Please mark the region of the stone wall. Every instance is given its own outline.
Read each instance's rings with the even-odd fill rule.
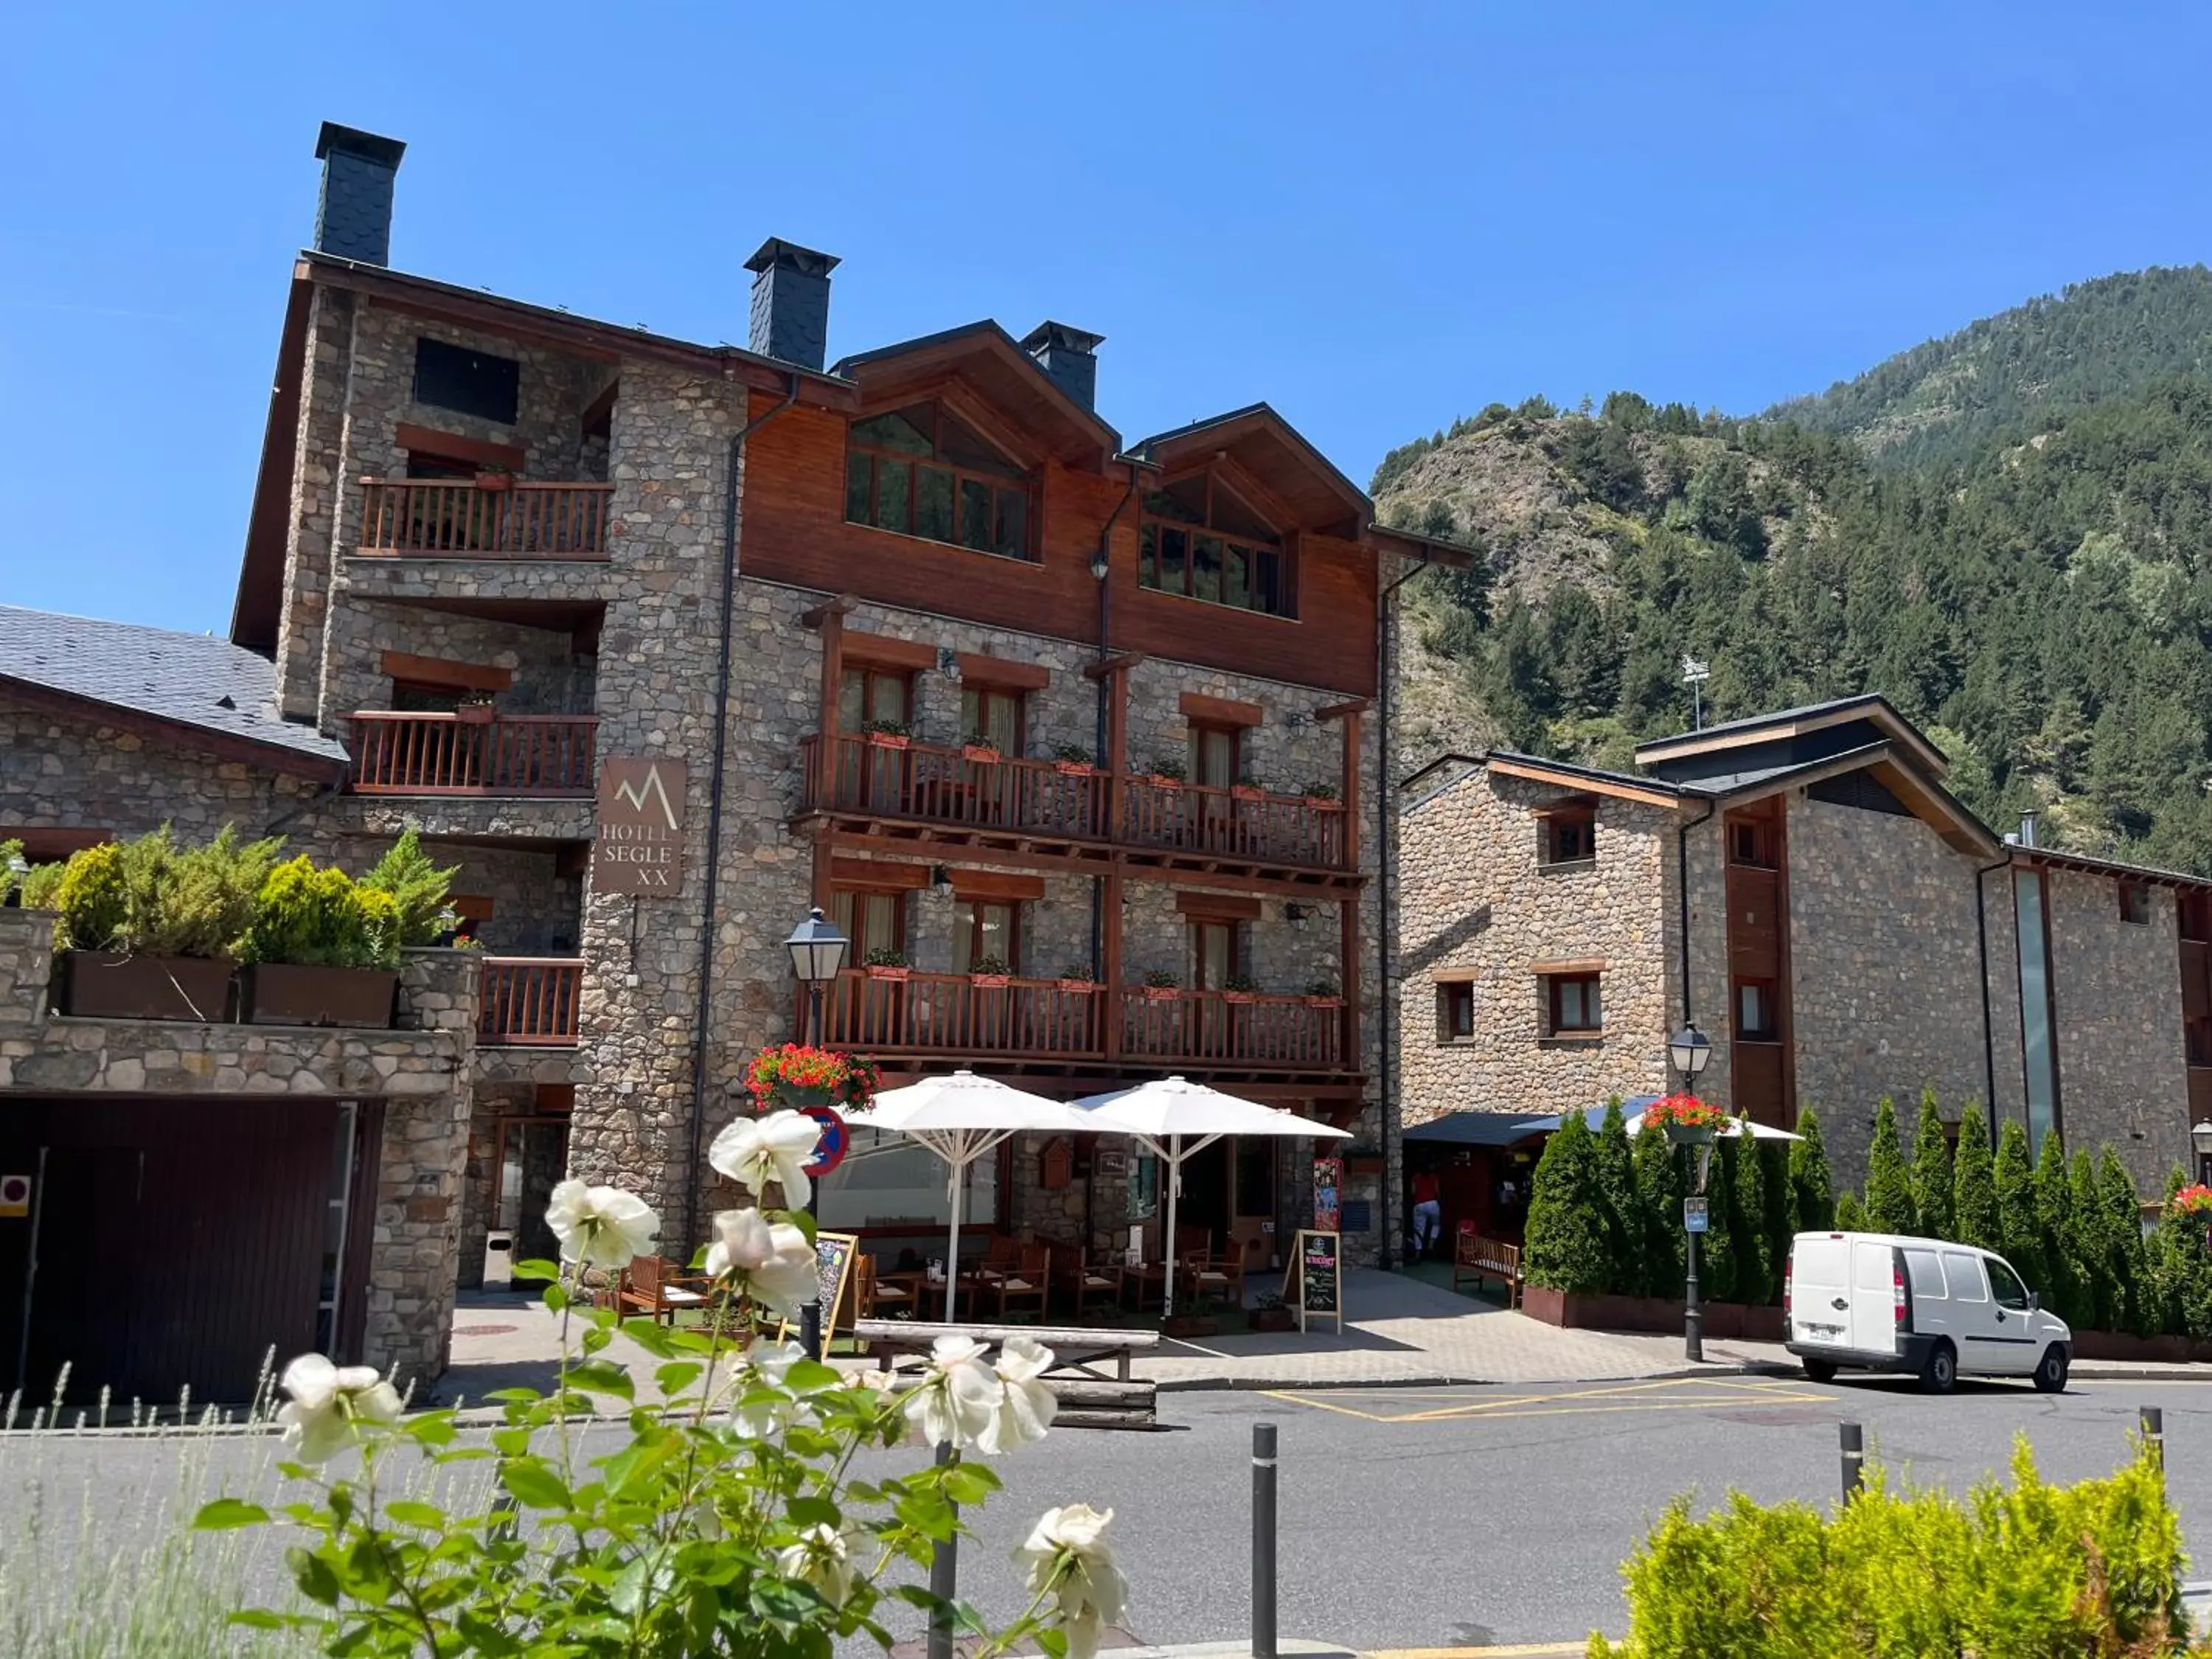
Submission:
[[[344,717],[357,710],[385,710],[393,707],[392,678],[383,668],[384,653],[392,652],[509,672],[514,677],[509,688],[491,695],[495,708],[504,714],[590,714],[595,702],[596,658],[575,653],[571,633],[471,617],[450,616],[414,605],[373,601],[357,596],[348,584],[338,617],[345,637],[332,651],[324,696],[343,735]]]
[[[551,847],[491,846],[425,836],[421,842],[424,854],[440,866],[457,869],[449,890],[454,895],[490,899],[494,911],[477,928],[476,936],[483,949],[493,955],[574,957],[580,939],[581,878],[559,873],[562,856]],[[349,872],[365,872],[389,848],[394,837],[348,833],[337,838],[335,855]],[[434,806],[431,817],[443,816]]]
[[[475,959],[465,951],[409,951],[402,969],[399,1030],[369,1031],[59,1018],[45,1006],[53,918],[40,913],[0,909],[0,1105],[9,1094],[52,1097],[121,1092],[166,1101],[264,1095],[383,1100],[385,1115],[374,1216],[355,1220],[373,1228],[363,1358],[396,1376],[428,1382],[444,1370],[449,1349],[477,1005]]]

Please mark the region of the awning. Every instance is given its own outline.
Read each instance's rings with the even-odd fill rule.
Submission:
[[[1559,1127],[1557,1118],[1529,1119],[1517,1114],[1462,1110],[1405,1130],[1401,1139],[1407,1145],[1452,1146],[1502,1147]]]

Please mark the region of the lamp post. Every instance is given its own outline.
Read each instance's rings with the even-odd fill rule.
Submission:
[[[1690,1363],[1702,1363],[1702,1314],[1698,1270],[1698,1234],[1687,1229],[1686,1218],[1686,1259],[1685,1356]],[[1683,1080],[1684,1091],[1694,1098],[1696,1081],[1711,1060],[1711,1048],[1707,1037],[1692,1024],[1686,1024],[1669,1042],[1669,1060]],[[1693,1148],[1693,1192],[1699,1197],[1704,1194],[1711,1146],[1700,1145]]]
[[[818,1043],[822,1037],[823,999],[827,984],[835,979],[842,966],[849,942],[817,906],[786,941],[795,975],[809,994],[809,1016],[803,1036],[807,1042]],[[817,1298],[811,1299],[802,1309],[802,1341],[807,1355],[818,1362],[823,1353],[822,1311]]]
[[[2201,1182],[2212,1176],[2212,1118],[2197,1121],[2191,1130],[2191,1139],[2199,1162],[2198,1177]]]

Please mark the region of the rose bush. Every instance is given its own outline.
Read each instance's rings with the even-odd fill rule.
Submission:
[[[556,1188],[549,1220],[561,1243],[562,1261],[517,1264],[517,1274],[548,1279],[545,1303],[562,1317],[561,1369],[554,1391],[501,1390],[500,1425],[476,1437],[445,1409],[402,1418],[398,1395],[374,1370],[304,1355],[285,1368],[287,1474],[309,1492],[280,1513],[298,1536],[286,1557],[306,1607],[237,1614],[243,1625],[306,1627],[335,1655],[620,1659],[828,1659],[839,1643],[868,1639],[888,1650],[890,1604],[902,1601],[977,1637],[985,1656],[1030,1639],[1059,1659],[1091,1659],[1103,1629],[1121,1619],[1127,1592],[1105,1533],[1112,1515],[1075,1504],[1048,1511],[1018,1553],[1032,1600],[1013,1624],[998,1632],[913,1582],[959,1528],[958,1506],[983,1503],[1000,1483],[969,1451],[990,1456],[1040,1439],[1053,1420],[1049,1350],[1017,1337],[995,1362],[967,1338],[943,1338],[921,1383],[901,1392],[836,1370],[757,1334],[763,1321],[787,1315],[813,1288],[813,1224],[802,1212],[723,1211],[700,1262],[716,1285],[706,1328],[665,1329],[643,1318],[619,1328],[654,1358],[654,1402],[641,1401],[628,1368],[606,1358],[618,1315],[571,1304],[584,1269],[625,1265],[659,1233],[659,1218],[635,1195],[571,1181]],[[865,1481],[850,1474],[858,1452],[898,1446],[917,1428],[942,1461]],[[200,1510],[201,1528],[279,1523],[261,1506],[224,1498]],[[595,1451],[581,1421],[611,1401],[623,1411],[624,1431]],[[767,1155],[729,1171],[757,1197],[784,1174]],[[393,1461],[425,1459],[434,1477],[394,1487]],[[781,1145],[767,1132],[749,1145]]]

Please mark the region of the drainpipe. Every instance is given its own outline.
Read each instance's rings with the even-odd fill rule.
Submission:
[[[1975,870],[1978,947],[1980,973],[1981,1009],[1984,1053],[1985,1106],[1990,1143],[1993,1149],[1999,1133],[1998,1110],[1995,1097],[1995,1077],[1991,1000],[1989,985],[1990,963],[1986,929],[1987,922],[1984,878],[1989,874],[2009,866],[2013,856],[2008,849],[1996,861]]]
[[[696,1240],[707,1100],[707,1044],[711,1011],[711,995],[732,661],[738,514],[743,453],[747,439],[764,424],[796,405],[800,381],[796,371],[790,373],[785,398],[762,416],[749,422],[730,441],[727,458],[721,557],[719,647],[702,934],[691,1080],[693,1097],[686,1187],[684,1241]]]
[[[1094,975],[1102,970],[1104,920],[1103,882],[1094,877],[1091,896],[1091,967]],[[1101,674],[1098,680],[1093,750],[1103,769],[1106,761],[1111,677]],[[1137,494],[1139,467],[1132,462],[1127,466],[1129,482],[1127,490],[1102,529],[1097,557],[1102,561],[1110,561],[1110,536],[1123,511]],[[1110,657],[1110,568],[1106,575],[1098,579],[1098,629],[1097,659],[1102,665]]]
[[[1690,913],[1687,884],[1686,841],[1688,831],[1709,820],[1717,810],[1717,799],[1709,800],[1705,811],[1698,817],[1678,826],[1678,895],[1680,915],[1682,1018],[1686,1028],[1692,1024],[1691,983]]]
[[[1392,599],[1407,582],[1434,567],[1425,558],[1392,580],[1378,596],[1378,684],[1377,719],[1378,774],[1376,787],[1382,842],[1379,850],[1377,891],[1377,971],[1374,987],[1378,1003],[1378,1040],[1382,1074],[1379,1080],[1380,1142],[1383,1169],[1380,1189],[1382,1241],[1379,1265],[1386,1271],[1395,1265],[1396,1237],[1393,1218],[1395,1182],[1392,1175],[1391,1145],[1394,1101],[1395,1001],[1390,992],[1389,974],[1395,933],[1392,880],[1395,855],[1396,793],[1391,779],[1391,744],[1395,663]]]

